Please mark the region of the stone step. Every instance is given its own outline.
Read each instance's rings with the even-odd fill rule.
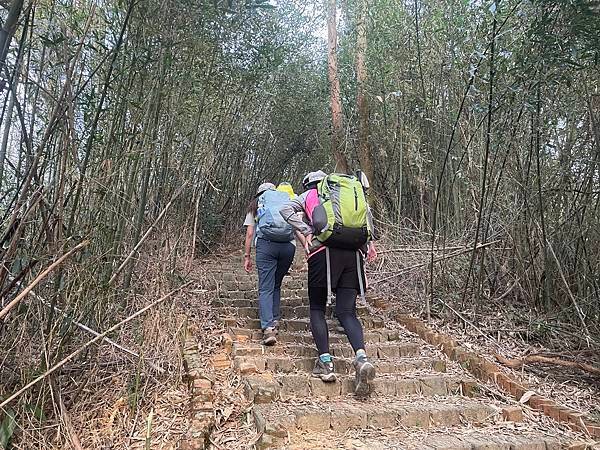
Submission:
[[[400,400],[384,399],[361,401],[348,397],[343,400],[330,400],[318,402],[305,402],[305,404],[276,402],[268,404],[258,404],[254,406],[254,418],[258,432],[277,437],[285,437],[290,433],[297,431],[307,432],[332,430],[343,432],[353,429],[363,429],[370,427],[380,429],[401,428],[418,428],[423,429],[460,426],[466,423],[474,425],[485,425],[500,419],[501,415],[501,408],[490,405],[481,400],[458,397],[448,397],[441,401],[416,396]]]
[[[214,307],[248,307],[252,306],[257,307],[258,303],[257,297],[245,298],[224,298],[220,297],[212,300],[211,303]],[[308,305],[308,298],[302,297],[285,297],[281,299],[281,306],[288,306],[292,307]]]
[[[243,267],[244,257],[242,253],[239,254],[224,256],[218,261],[206,261],[205,267],[212,272],[237,272],[246,273]],[[297,249],[294,257],[293,268],[297,271],[306,270],[304,265],[305,263],[305,259],[304,252]],[[253,249],[251,254],[252,260],[255,261],[255,253]]]
[[[232,307],[228,306],[220,307],[215,307],[215,311],[220,316],[228,316],[250,318],[258,318],[259,314],[258,307],[258,302],[253,300],[246,300],[244,301],[250,303],[249,306],[241,307]],[[281,306],[280,311],[282,318],[309,318],[309,306]],[[358,317],[368,316],[370,314],[367,307],[363,306],[359,306],[356,308]],[[333,308],[327,306],[326,317],[333,318]]]
[[[256,319],[243,318],[239,317],[225,317],[218,320],[227,327],[234,328],[261,329],[260,320]],[[279,326],[280,331],[310,331],[310,324],[308,319],[281,319]],[[362,317],[361,321],[363,328],[366,329],[383,328],[385,324],[383,319],[374,317]],[[334,330],[339,326],[338,322],[331,319],[327,321],[330,330]]]
[[[218,290],[243,291],[253,290],[257,292],[258,279],[252,278],[239,278],[232,280],[225,280],[213,279],[214,283],[208,283],[211,287],[220,289]],[[282,289],[297,290],[307,289],[307,283],[306,279],[286,279],[283,280]]]
[[[218,297],[211,300],[211,304],[215,307],[250,307],[252,306],[257,307],[258,303],[258,297],[250,296],[247,298],[238,298]],[[281,305],[284,306],[294,307],[303,306],[308,307],[309,303],[308,297],[281,297]],[[359,299],[357,303],[357,308],[367,308]],[[367,301],[370,301],[369,297],[367,295]]]
[[[259,278],[255,272],[249,274],[242,270],[241,271],[237,270],[238,271],[221,271],[211,272],[211,277],[221,282],[242,281],[242,282],[251,281],[255,281]]]
[[[255,284],[252,288],[243,290],[230,290],[224,289],[218,290],[218,294],[219,298],[244,299],[254,299],[258,298],[258,292]],[[290,298],[303,298],[308,299],[308,293],[306,289],[293,289],[283,288],[281,291],[281,299]]]
[[[368,344],[383,342],[397,341],[401,340],[404,342],[423,342],[400,334],[400,330],[395,330],[380,328],[368,330],[364,331],[364,338],[368,348]],[[278,343],[275,348],[279,345],[288,343],[305,344],[310,344],[314,346],[314,339],[308,331],[300,332],[279,331],[277,337]],[[260,343],[263,337],[262,330],[254,329],[230,327],[229,331],[234,341],[246,342],[253,341]],[[337,323],[336,326],[330,329],[329,340],[330,344],[334,344],[341,343],[348,344],[348,340],[345,335],[337,330]]]
[[[308,374],[273,374],[269,372],[258,374],[245,375],[243,379],[245,390],[246,398],[256,404],[274,402],[280,400],[287,401],[295,398],[304,399],[311,397],[326,397],[331,399],[354,394],[355,383],[353,375],[342,375],[334,382],[326,383]],[[417,373],[408,373],[401,375],[385,375],[377,377],[372,383],[372,389],[370,393],[369,400],[387,397],[417,395],[424,397],[459,395],[474,397],[478,395],[477,383],[472,379],[443,374],[431,375],[425,375]]]
[[[241,343],[235,342],[233,348],[233,352],[234,356],[255,356],[272,355],[296,357],[308,357],[317,358],[318,352],[313,343],[300,344],[292,343],[283,343],[273,346],[266,346],[255,343]],[[421,350],[421,345],[414,343],[405,343],[397,341],[379,342],[371,344],[367,348],[369,356],[373,358],[388,359],[419,355]],[[350,358],[354,357],[354,351],[348,343],[330,344],[330,352],[334,358]]]
[[[265,355],[263,356],[236,356],[234,359],[234,366],[241,371],[254,371],[263,372],[267,371],[283,373],[294,373],[298,372],[309,373],[313,370],[316,359],[315,357],[291,357],[283,355]],[[378,374],[399,374],[410,371],[421,370],[441,372],[446,372],[446,364],[444,360],[433,357],[407,357],[403,358],[389,359],[384,360],[371,357],[371,361],[375,367]],[[354,374],[353,359],[349,358],[334,358],[334,372],[341,374]]]
[[[228,269],[221,269],[213,271],[209,271],[211,277],[223,281],[235,281],[241,279],[245,280],[248,279],[257,279],[259,274],[255,271],[248,273],[243,269],[242,265],[239,266],[233,266]],[[291,280],[300,280],[304,281],[307,280],[307,271],[301,271],[295,270],[294,270],[293,266],[289,274],[285,275],[284,281]]]
[[[274,434],[264,434],[258,447],[262,449],[284,450],[337,450],[341,449],[356,450],[556,450],[573,448],[587,448],[581,440],[578,447],[573,438],[553,435],[542,431],[537,432],[526,429],[517,429],[511,421],[477,428],[466,426],[460,426],[439,430],[429,430],[419,433],[414,430],[397,429],[388,433],[376,430],[364,430],[359,434],[351,434],[330,430],[308,434],[299,432],[279,437],[276,430],[268,430]]]
[[[230,265],[229,267],[222,268],[218,268],[214,270],[209,270],[210,276],[217,279],[224,280],[233,280],[237,278],[250,278],[257,279],[258,277],[258,273],[256,269],[249,273],[247,273],[243,268],[243,263],[241,260],[239,264]],[[300,270],[292,265],[290,272],[283,279],[294,279],[307,280],[307,270]]]

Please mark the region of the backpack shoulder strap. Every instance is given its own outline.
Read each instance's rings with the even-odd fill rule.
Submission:
[[[333,179],[335,179],[333,175],[328,175],[320,181],[317,185],[316,189],[318,193],[318,195],[324,198],[327,198],[329,194],[329,181],[333,176]]]
[[[307,217],[312,224],[312,218],[314,209],[320,204],[319,197],[319,193],[317,189],[312,189],[308,191],[305,201],[304,207]]]

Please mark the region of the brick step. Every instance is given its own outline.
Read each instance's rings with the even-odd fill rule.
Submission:
[[[233,348],[233,354],[236,356],[255,356],[272,355],[296,357],[310,357],[317,358],[318,352],[313,344],[280,343],[279,345],[271,346],[266,346],[254,343],[239,343],[235,342]],[[383,343],[379,342],[369,345],[367,349],[369,356],[373,358],[386,359],[419,355],[421,350],[421,345],[414,343],[405,343],[397,341]],[[354,357],[354,351],[348,343],[330,344],[330,353],[337,358],[349,358]]]
[[[258,278],[257,273],[247,274],[244,270],[235,272],[235,271],[224,272],[222,271],[210,271],[210,277],[215,280],[216,280],[220,283],[231,282],[257,282]],[[288,279],[286,276],[286,282]]]
[[[258,303],[258,297],[254,296],[250,296],[247,298],[234,298],[219,296],[221,297],[211,300],[211,304],[216,307],[248,307],[252,306],[257,307]],[[304,306],[308,307],[309,302],[308,297],[282,297],[281,301],[281,305],[291,307]],[[357,306],[359,309],[367,307],[362,304],[359,299]],[[366,300],[370,302],[369,295]]]
[[[247,307],[257,305],[257,297],[241,298],[227,298],[219,297],[211,301],[211,304],[216,307]],[[299,306],[308,305],[308,297],[282,297],[281,301],[281,305],[290,306],[294,307]]]
[[[232,307],[228,306],[220,307],[215,307],[215,311],[221,316],[227,316],[251,318],[259,318],[258,302],[253,300],[245,300],[251,305],[244,307]],[[282,318],[309,318],[309,306],[281,306],[280,311]],[[368,316],[370,314],[368,308],[364,306],[359,306],[356,308],[358,317]],[[332,317],[334,308],[328,307],[326,311],[326,317]]]
[[[409,443],[404,447],[408,450],[482,450],[555,450],[570,447],[564,439],[559,439],[554,436],[546,436],[540,433],[528,432],[521,433],[518,431],[506,429],[503,434],[495,430],[486,431],[480,430],[467,434],[457,433],[457,435],[436,433],[435,435],[428,435],[425,440],[420,443],[415,442]]]
[[[399,330],[392,330],[384,328],[365,330],[364,337],[368,352],[368,344],[383,342],[397,341],[401,340],[404,342],[422,342],[421,340],[403,335],[401,335]],[[275,349],[279,345],[288,343],[305,344],[310,344],[314,346],[314,340],[311,334],[307,331],[299,332],[279,331],[277,337],[278,343]],[[230,327],[229,331],[234,341],[246,342],[250,341],[261,342],[263,335],[261,330],[254,329]],[[330,329],[329,340],[330,344],[334,344],[341,343],[348,344],[348,339],[344,334],[337,331],[337,323],[335,323],[335,327]]]
[[[265,355],[261,356],[238,356],[234,358],[234,366],[242,372],[250,372],[254,371],[263,372],[267,370],[272,372],[289,373],[300,372],[309,373],[313,370],[316,359],[315,357],[292,357],[281,355]],[[378,374],[399,374],[410,371],[421,370],[440,372],[446,372],[446,364],[444,360],[433,357],[403,357],[405,358],[387,359],[370,358]],[[349,358],[334,358],[334,371],[339,374],[354,374],[353,359]]]
[[[258,279],[252,278],[239,278],[232,280],[221,280],[214,278],[209,285],[215,288],[217,287],[221,290],[243,291],[252,290],[257,291]],[[298,290],[307,288],[307,283],[306,279],[289,279],[285,278],[281,287],[284,289]]]
[[[243,268],[243,261],[238,265],[232,265],[226,268],[219,268],[212,270],[208,269],[211,276],[224,280],[232,280],[238,278],[252,278],[257,279],[258,275],[257,270],[253,270],[251,273],[247,273]],[[307,271],[301,271],[296,269],[292,266],[290,273],[284,277],[285,280],[292,279],[307,279]]]
[[[266,371],[265,373],[246,375],[243,379],[246,397],[256,404],[274,402],[280,400],[286,401],[294,398],[305,399],[311,397],[319,397],[336,398],[354,394],[355,383],[353,375],[342,375],[334,382],[326,383],[308,374],[275,374]],[[477,383],[472,379],[443,374],[431,375],[425,375],[413,372],[400,375],[385,375],[377,377],[372,383],[372,389],[369,400],[387,397],[417,395],[424,397],[459,395],[470,397],[478,396]]]
[[[212,271],[234,272],[239,271],[243,273],[246,273],[243,268],[244,257],[242,253],[232,255],[224,256],[218,261],[211,260],[206,262],[206,267]],[[305,262],[304,252],[297,248],[295,255],[293,264],[297,266],[302,266]],[[253,249],[251,256],[254,262],[255,260],[255,253]]]
[[[208,271],[213,277],[225,280],[231,280],[233,277],[258,278],[258,274],[256,268],[250,273],[247,273],[243,268],[243,261],[241,261],[237,264],[233,264],[225,267],[213,268],[209,268]],[[293,264],[291,270],[285,277],[285,279],[307,279],[307,270],[298,269],[297,263],[295,268]]]
[[[225,326],[235,328],[260,329],[261,327],[260,320],[254,319],[234,317],[219,318],[220,323],[224,324]],[[279,326],[280,331],[309,331],[310,329],[309,319],[281,319]],[[383,328],[385,324],[383,319],[374,317],[362,317],[361,321],[363,328],[366,329]],[[335,330],[339,325],[337,321],[329,319],[327,322],[330,330]]]
[[[387,398],[365,402],[348,397],[343,400],[330,400],[318,402],[306,402],[305,404],[276,402],[268,404],[254,405],[254,418],[258,432],[277,437],[284,437],[295,431],[325,431],[330,429],[341,432],[353,429],[364,429],[368,427],[387,429],[399,427],[427,429],[431,428],[460,426],[466,423],[474,425],[484,425],[499,420],[502,414],[501,408],[489,404],[482,400],[459,397],[447,397],[441,401],[415,396],[411,398],[399,400]]]
[[[418,433],[413,430],[396,429],[388,433],[376,430],[364,430],[358,435],[350,435],[332,430],[309,433],[295,433],[285,436],[281,433],[281,438],[273,434],[264,434],[259,446],[260,449],[287,450],[304,450],[308,448],[316,450],[337,450],[341,449],[360,450],[555,450],[576,448],[581,449],[587,448],[583,442],[576,443],[573,437],[551,435],[541,431],[537,432],[525,429],[516,429],[513,422],[506,422],[477,428],[461,426]],[[270,433],[277,431],[269,429]]]
[[[232,290],[222,289],[218,292],[220,298],[245,299],[253,299],[258,298],[258,292],[255,284],[252,288],[244,290]],[[281,298],[304,298],[308,299],[308,294],[306,289],[293,289],[283,288],[281,291]]]

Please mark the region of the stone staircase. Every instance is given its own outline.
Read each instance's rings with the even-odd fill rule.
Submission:
[[[586,444],[576,443],[572,434],[545,418],[541,420],[523,412],[520,406],[505,399],[498,400],[488,395],[489,391],[454,363],[449,362],[441,352],[394,322],[386,322],[371,305],[359,305],[358,312],[364,327],[367,352],[377,371],[372,393],[365,399],[354,398],[353,352],[344,334],[336,331],[337,323],[330,319],[330,342],[338,379],[335,383],[326,383],[310,376],[317,354],[309,329],[306,272],[297,270],[285,279],[282,294],[282,318],[277,345],[272,347],[261,346],[262,335],[257,317],[257,277],[244,273],[239,255],[215,263],[210,269],[218,295],[212,302],[231,338],[233,367],[242,375],[246,396],[254,403],[252,415],[261,439],[256,443],[257,448],[290,449],[368,449],[517,450],[586,449]]]

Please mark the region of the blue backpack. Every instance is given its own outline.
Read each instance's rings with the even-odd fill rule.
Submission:
[[[270,241],[279,242],[291,242],[294,238],[293,228],[284,220],[279,211],[283,205],[289,202],[290,198],[288,193],[274,190],[267,190],[258,197],[257,222],[257,236]]]

